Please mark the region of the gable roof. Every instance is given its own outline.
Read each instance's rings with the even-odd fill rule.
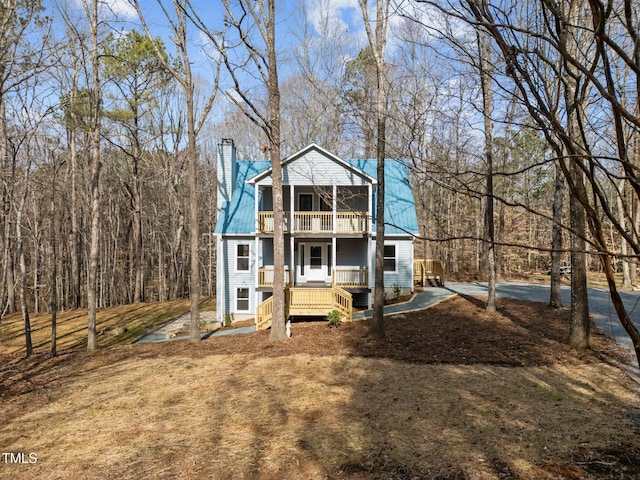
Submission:
[[[315,150],[325,157],[340,165],[355,174],[363,178],[367,181],[375,184],[376,182],[375,176],[372,176],[358,168],[349,162],[344,160],[314,143],[313,143],[284,159],[281,164],[283,168],[289,164]],[[272,167],[270,167],[249,180],[249,183],[257,183],[272,174]]]
[[[231,200],[222,205],[214,233],[226,235],[250,235],[255,233],[255,182],[271,173],[271,165],[269,161],[263,160],[240,160],[236,162],[237,168],[236,180]],[[385,234],[392,235],[419,234],[415,204],[408,165],[404,162],[388,158],[385,162]],[[377,163],[375,159],[358,159],[344,161],[321,149],[314,144],[287,158],[283,163],[290,161],[305,153],[311,148],[317,148],[341,162],[349,169],[361,176],[368,178],[372,183],[376,183],[377,177]],[[376,202],[374,189],[373,207],[375,216],[375,208]],[[375,233],[375,221],[372,228]]]

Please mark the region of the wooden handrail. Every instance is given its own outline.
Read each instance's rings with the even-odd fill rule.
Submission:
[[[441,284],[445,284],[445,271],[440,261],[433,259],[422,259],[420,260],[414,260],[414,281],[421,281],[423,286],[429,278],[435,277],[439,280]]]
[[[352,321],[353,303],[351,294],[345,290],[339,287],[325,288],[286,288],[285,293],[286,316],[293,315],[316,315],[325,316],[332,310],[338,310],[344,317],[346,321]],[[273,316],[273,296],[269,298],[256,307],[256,330],[261,330],[271,327]]]
[[[274,272],[273,267],[269,268],[262,267],[258,269],[258,287],[273,287]],[[291,278],[289,269],[285,266],[285,285],[291,285],[292,276]]]
[[[368,280],[369,274],[368,269],[351,269],[335,268],[332,273],[332,286],[336,286],[344,288],[368,288]]]
[[[270,297],[264,301],[256,307],[256,330],[261,330],[269,328],[271,326],[273,315],[273,297]]]
[[[330,211],[318,211],[302,212],[298,211],[294,213],[294,220],[293,227],[294,233],[333,233],[334,229],[334,212]],[[335,233],[368,233],[368,216],[367,212],[352,211],[339,211],[335,213]],[[273,211],[258,211],[258,231],[264,233],[273,233]],[[284,225],[286,231],[289,227],[289,212],[284,212],[285,216]]]

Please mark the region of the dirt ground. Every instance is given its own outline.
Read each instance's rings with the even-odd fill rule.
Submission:
[[[120,420],[123,425],[107,423],[97,432],[95,442],[103,442],[101,469],[84,449],[82,467],[67,461],[61,471],[44,462],[20,469],[0,463],[0,478],[62,478],[91,470],[100,478],[213,478],[450,479],[640,479],[640,414],[637,387],[615,365],[629,361],[628,353],[605,336],[595,333],[592,351],[577,351],[567,346],[568,310],[552,310],[541,304],[501,299],[498,314],[485,314],[481,298],[456,297],[423,311],[386,317],[384,341],[365,340],[368,321],[345,323],[331,330],[325,322],[294,322],[292,339],[277,343],[268,341],[269,332],[212,338],[195,345],[185,342],[118,347],[91,355],[81,352],[65,353],[54,359],[41,354],[29,359],[5,355],[0,364],[0,400],[7,415],[0,430],[1,448],[40,449],[42,458],[58,449],[74,452],[74,432],[97,426],[65,427],[60,443],[35,440],[40,429],[56,432],[60,424],[46,426],[47,408],[57,411],[54,403],[102,387],[78,378],[84,372],[100,383],[100,371],[119,393],[116,400],[103,389],[83,401],[82,406],[106,395],[100,412],[91,411],[93,415],[120,418],[121,413],[142,403],[154,412]],[[196,441],[211,446],[188,462],[162,443],[168,440],[167,405],[172,419],[194,416],[202,404],[211,410],[211,425],[192,425],[193,431],[174,441],[190,451]],[[181,384],[192,386],[183,393],[171,391],[160,406],[129,383],[119,385],[119,375],[107,376],[115,365],[122,371],[137,370],[137,382],[147,382],[150,370],[165,380],[179,376]],[[145,449],[146,463],[136,462],[118,450],[106,465],[107,452],[119,442]],[[154,430],[154,422],[162,424],[162,432],[154,431],[147,437],[125,435],[132,423]],[[159,378],[141,388],[162,399],[166,387]],[[21,409],[35,409],[33,423],[20,423]],[[209,403],[218,388],[227,401]],[[203,376],[208,379],[207,391],[200,392]],[[19,430],[30,424],[37,432]],[[263,412],[254,405],[271,405]],[[203,437],[194,437],[201,427]]]

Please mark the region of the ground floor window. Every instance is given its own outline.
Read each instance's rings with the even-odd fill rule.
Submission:
[[[249,288],[237,288],[236,293],[236,311],[241,312],[249,312]]]
[[[384,245],[384,272],[396,272],[396,245]]]

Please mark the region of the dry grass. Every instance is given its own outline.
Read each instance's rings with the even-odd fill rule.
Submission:
[[[4,452],[36,452],[38,463],[21,465],[0,464],[0,479],[110,478],[135,479],[324,479],[495,479],[640,478],[640,464],[632,415],[638,412],[637,386],[593,352],[577,355],[557,340],[562,314],[548,315],[549,330],[543,330],[539,321],[530,331],[525,316],[547,315],[543,306],[509,302],[499,316],[485,316],[473,301],[458,298],[412,316],[388,321],[389,343],[376,347],[362,341],[363,321],[329,330],[325,324],[295,324],[293,339],[281,345],[269,344],[266,332],[232,338],[211,339],[196,345],[174,342],[162,345],[130,346],[90,354],[72,353],[52,359],[43,355],[28,361],[6,356],[0,369],[0,399],[3,403],[0,442]],[[443,361],[448,346],[434,346],[419,359],[422,343],[407,358],[405,350],[414,347],[394,343],[400,331],[421,327],[425,336],[460,344],[467,358],[477,349],[478,360]],[[488,342],[490,331],[516,340],[501,351],[500,342]],[[598,345],[614,355],[617,349],[599,336]],[[525,332],[542,346],[534,350],[525,340]],[[475,334],[481,342],[464,346]],[[614,457],[604,457],[606,452],[624,452]],[[451,320],[456,313],[461,319],[457,326]],[[446,324],[453,328],[447,338]]]
[[[99,310],[97,314],[97,332],[106,332],[111,328],[113,333],[104,333],[99,338],[99,347],[110,347],[134,342],[142,334],[176,317],[189,311],[189,300],[178,300],[170,302],[142,303]],[[57,350],[81,350],[86,348],[87,324],[87,309],[58,312],[57,321]],[[20,313],[5,316],[0,323],[0,354],[25,353],[24,322]],[[32,340],[35,352],[49,352],[51,347],[51,314],[30,314]],[[214,309],[214,300],[205,298],[200,307],[206,309]]]

